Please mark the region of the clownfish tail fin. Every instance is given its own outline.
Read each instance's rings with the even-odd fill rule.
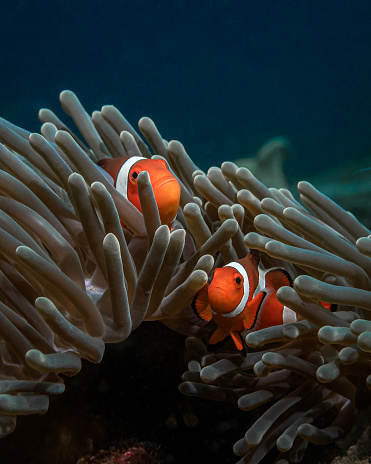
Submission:
[[[326,309],[332,312],[333,312],[337,311],[338,305],[334,303],[328,303],[321,301],[318,302]]]

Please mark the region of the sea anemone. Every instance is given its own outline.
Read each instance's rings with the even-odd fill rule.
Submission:
[[[105,106],[90,117],[73,92],[63,91],[60,97],[62,107],[73,120],[83,137],[84,142],[50,110],[42,109],[38,116],[43,123],[40,134],[32,134],[4,120],[0,120],[0,222],[0,349],[0,437],[12,433],[18,415],[43,413],[48,409],[49,395],[63,393],[64,385],[59,374],[74,375],[80,370],[82,357],[97,364],[102,360],[105,344],[123,341],[144,321],[159,320],[171,329],[188,336],[187,351],[190,358],[189,368],[180,387],[181,393],[215,400],[237,402],[240,409],[249,410],[262,406],[266,410],[234,447],[235,454],[244,456],[240,462],[258,463],[276,446],[281,453],[279,463],[300,461],[309,442],[320,444],[331,443],[345,434],[369,399],[370,375],[371,327],[367,315],[370,305],[371,279],[371,246],[370,231],[308,183],[302,181],[298,187],[303,206],[285,189],[267,188],[246,169],[227,162],[204,173],[195,166],[179,141],[165,142],[150,118],[142,118],[138,124],[144,140],[114,106]],[[196,320],[191,307],[192,299],[206,283],[212,270],[247,255],[253,249],[257,250],[264,267],[283,267],[294,279],[294,286],[281,288],[277,294],[280,301],[301,316],[298,322],[245,334],[248,352],[245,357],[226,344],[214,354],[208,353],[206,343],[215,326]],[[163,158],[181,186],[180,207],[171,228],[161,222],[148,174],[142,171],[137,178],[142,214],[109,183],[96,164],[101,158],[123,156]],[[266,148],[268,158],[283,147],[277,142]],[[319,301],[338,305],[336,312],[326,311]]]
[[[371,298],[371,247],[370,232],[351,215],[319,192],[307,182],[299,182],[298,189],[304,206],[300,205],[286,190],[264,189],[248,172],[237,170],[237,178],[249,191],[250,201],[244,205],[254,217],[254,226],[260,233],[250,232],[245,235],[244,242],[249,248],[258,250],[270,257],[292,263],[298,273],[293,287],[283,287],[276,292],[279,301],[295,311],[301,319],[297,322],[246,333],[246,343],[250,349],[246,357],[222,350],[215,354],[208,353],[205,345],[200,339],[188,338],[187,349],[192,359],[179,390],[184,394],[222,401],[235,401],[241,409],[247,411],[268,404],[264,411],[234,446],[234,453],[243,457],[239,463],[259,463],[274,446],[282,453],[274,455],[280,464],[301,461],[309,442],[323,446],[335,442],[349,431],[360,410],[369,406],[371,383],[371,363],[370,356],[371,324],[368,319]],[[336,313],[325,310],[320,301],[338,305]]]
[[[157,156],[162,156],[177,176],[181,187],[180,209],[171,229],[161,223],[148,175],[145,171],[138,176],[138,187],[143,215],[106,180],[95,162],[103,157],[127,155],[150,156],[148,147],[115,107],[105,107],[90,118],[75,95],[69,91],[63,91],[60,98],[63,107],[72,117],[88,144],[89,148],[50,111],[42,109],[39,116],[43,123],[40,134],[31,134],[3,119],[0,124],[1,228],[0,250],[1,292],[0,318],[1,356],[0,435],[5,436],[14,429],[17,415],[43,413],[48,409],[49,395],[63,393],[64,385],[58,374],[75,375],[81,368],[81,357],[93,362],[101,362],[105,344],[123,341],[144,320],[160,320],[173,329],[189,335],[201,332],[183,313],[183,308],[206,282],[214,262],[212,256],[227,244],[238,228],[236,220],[226,221],[215,234],[198,230],[193,241],[186,224],[202,223],[200,209],[184,208],[193,198],[185,184],[192,183],[190,173],[196,170],[181,144],[173,141],[167,147],[152,121],[142,117],[139,125]],[[122,229],[121,219],[131,230]]]

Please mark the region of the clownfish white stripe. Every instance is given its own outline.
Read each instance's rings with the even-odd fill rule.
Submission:
[[[253,298],[264,289],[266,285],[265,278],[267,271],[259,265],[258,267],[259,279],[258,284],[254,292],[253,297]]]
[[[240,302],[236,308],[230,312],[221,314],[224,317],[230,318],[238,316],[244,309],[246,304],[248,300],[250,290],[249,279],[246,271],[244,267],[239,263],[235,262],[232,262],[223,267],[230,267],[234,268],[242,275],[244,288],[243,296]]]
[[[122,166],[117,176],[116,184],[116,188],[118,192],[124,196],[126,198],[128,198],[128,177],[131,167],[137,162],[147,158],[136,156],[135,156],[128,158],[128,159]]]

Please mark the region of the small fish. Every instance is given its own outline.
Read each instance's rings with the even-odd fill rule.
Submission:
[[[248,256],[235,262],[230,263],[224,267],[215,269],[211,283],[204,286],[193,299],[192,306],[196,314],[202,319],[208,321],[214,319],[218,326],[209,341],[209,348],[215,348],[230,335],[239,351],[243,351],[244,347],[240,333],[245,330],[257,330],[271,326],[296,321],[296,313],[280,303],[276,297],[276,292],[281,286],[292,286],[291,278],[285,270],[274,268],[264,271],[260,269],[253,254],[249,254]]]
[[[165,161],[160,159],[151,159],[136,156],[132,157],[125,157],[113,159],[108,158],[99,160],[97,165],[105,171],[105,176],[119,192],[126,198],[141,212],[137,183],[137,179],[140,172],[147,171],[149,175],[153,191],[160,215],[161,223],[170,226],[176,215],[178,210],[180,199],[180,186],[177,180],[168,169]]]

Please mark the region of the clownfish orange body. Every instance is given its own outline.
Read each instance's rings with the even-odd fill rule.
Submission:
[[[147,171],[149,175],[154,195],[160,215],[161,223],[169,226],[174,219],[178,210],[180,199],[180,186],[178,181],[168,169],[165,161],[161,159],[152,159],[135,156],[112,159],[108,158],[99,160],[97,164],[109,175],[108,179],[118,191],[126,198],[141,212],[137,183],[137,179],[140,172]]]
[[[296,321],[296,313],[290,309],[283,306],[276,297],[277,290],[283,286],[291,286],[292,282],[286,270],[274,268],[266,271],[260,270],[253,256],[249,254],[248,256],[235,262],[230,263],[224,267],[215,269],[211,283],[204,286],[193,300],[192,306],[196,314],[202,319],[208,321],[214,319],[218,326],[209,341],[209,348],[215,348],[217,344],[223,341],[230,335],[239,351],[244,349],[240,333],[245,330],[257,330],[271,326]]]

